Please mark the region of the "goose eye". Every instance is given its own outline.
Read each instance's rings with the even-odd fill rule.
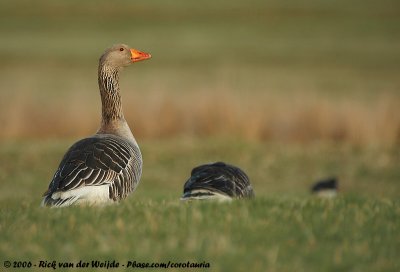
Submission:
[[[123,51],[124,51],[124,48],[121,48],[118,50]]]

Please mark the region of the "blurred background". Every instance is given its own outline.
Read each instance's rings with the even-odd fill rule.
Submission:
[[[121,74],[121,87],[125,116],[144,152],[146,169],[142,178],[178,194],[192,167],[201,163],[223,159],[243,167],[258,186],[260,193],[306,190],[313,180],[331,173],[347,180],[347,189],[354,192],[361,187],[370,194],[398,196],[400,124],[400,5],[398,0],[281,1],[275,0],[224,1],[220,0],[190,1],[74,1],[14,1],[0,0],[0,105],[2,178],[32,184],[40,179],[44,191],[65,149],[76,140],[94,133],[100,123],[100,100],[97,83],[98,58],[106,48],[116,43],[123,43],[152,54],[151,60],[133,65]],[[29,170],[41,176],[14,177],[17,166],[10,165],[9,156],[16,156],[20,165],[29,165]],[[165,181],[165,174],[177,172],[173,189]],[[40,166],[38,160],[48,160],[48,165]]]
[[[152,54],[153,60],[136,65],[123,73],[121,80],[124,110],[127,118],[134,127],[135,136],[142,138],[161,138],[188,135],[202,136],[232,134],[246,139],[296,141],[326,140],[343,141],[360,144],[399,144],[400,139],[400,4],[396,1],[314,1],[225,1],[145,1],[20,1],[17,6],[14,1],[2,1],[0,5],[1,30],[0,58],[0,79],[2,83],[0,96],[1,138],[25,138],[74,137],[94,132],[98,128],[100,107],[97,83],[97,69],[98,59],[105,49],[115,43],[124,43]]]

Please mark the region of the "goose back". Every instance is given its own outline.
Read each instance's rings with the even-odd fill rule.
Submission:
[[[196,167],[191,171],[191,175],[184,185],[184,193],[181,199],[183,200],[196,199],[211,199],[215,198],[228,200],[234,198],[250,198],[254,197],[254,192],[249,179],[245,172],[238,167],[221,162],[215,162],[217,163],[206,164]]]

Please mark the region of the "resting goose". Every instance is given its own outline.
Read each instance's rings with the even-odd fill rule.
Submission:
[[[311,189],[312,194],[322,198],[333,198],[337,196],[338,190],[338,182],[337,178],[333,177],[329,178],[328,178],[320,180],[314,183],[314,184]]]
[[[242,170],[235,166],[227,164],[223,162],[217,162],[215,163],[205,164],[194,168],[191,172],[191,176],[184,185],[184,193],[180,200],[201,200],[205,199],[228,200],[235,198],[250,198],[254,197],[254,192],[247,175]]]
[[[152,55],[130,48],[122,43],[108,48],[100,58],[98,70],[98,81],[102,104],[102,116],[100,128],[95,135],[81,140],[72,145],[64,156],[47,189],[43,196],[42,206],[61,207],[77,204],[102,204],[116,202],[126,198],[138,185],[142,171],[142,156],[138,145],[124,117],[121,104],[121,98],[119,90],[119,74],[124,67],[139,61],[149,59]]]

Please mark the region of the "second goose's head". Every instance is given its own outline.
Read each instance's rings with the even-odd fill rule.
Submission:
[[[100,66],[107,66],[111,68],[121,68],[129,65],[135,62],[151,58],[150,54],[133,49],[128,46],[124,44],[117,44],[107,49],[104,53],[100,58]]]

